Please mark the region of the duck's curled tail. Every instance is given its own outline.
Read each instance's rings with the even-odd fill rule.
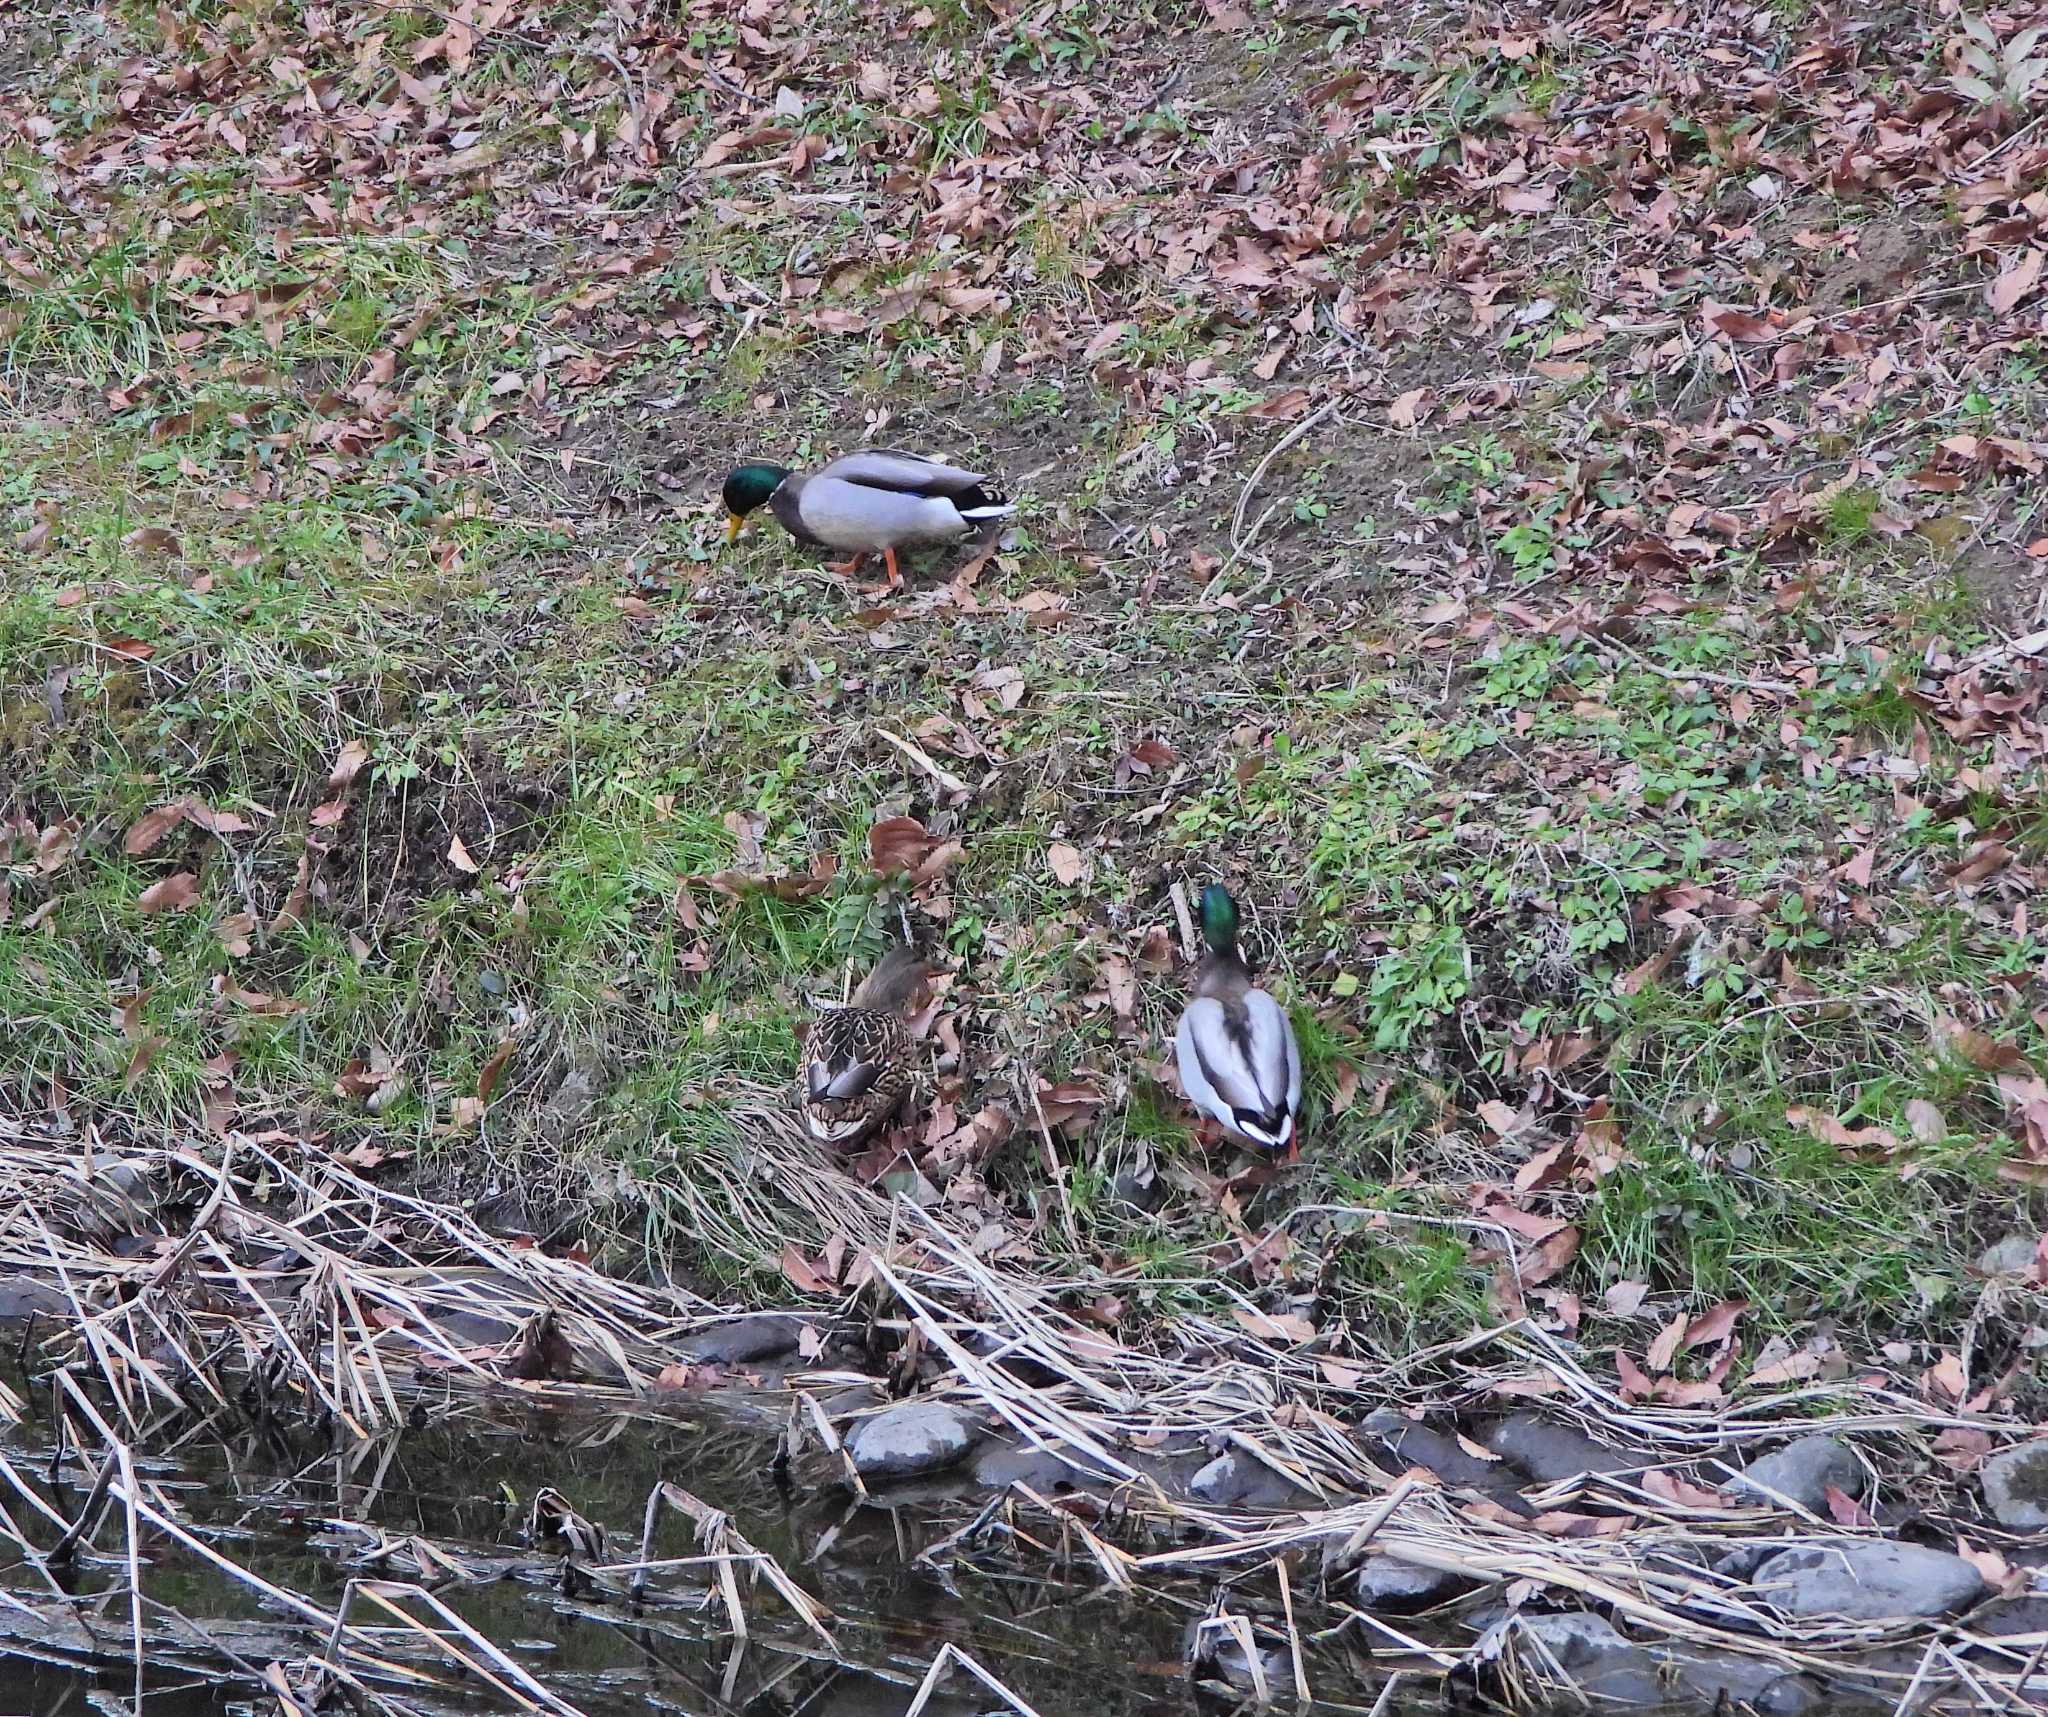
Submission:
[[[1000,489],[984,482],[953,496],[953,503],[962,518],[977,523],[999,520],[1015,513],[1016,507]]]

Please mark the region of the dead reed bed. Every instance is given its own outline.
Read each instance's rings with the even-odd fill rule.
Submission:
[[[699,1239],[747,1267],[837,1238],[855,1259],[836,1304],[819,1295],[804,1319],[923,1354],[923,1383],[1025,1447],[1053,1451],[1101,1477],[1108,1499],[1087,1508],[1023,1488],[1002,1502],[1053,1526],[1008,1533],[1010,1548],[1052,1545],[1114,1589],[1211,1592],[1197,1635],[1233,1648],[1250,1698],[1307,1699],[1309,1659],[1339,1643],[1376,1676],[1465,1677],[1510,1707],[1552,1703],[1567,1673],[1518,1640],[1511,1613],[1474,1648],[1357,1608],[1318,1576],[1369,1551],[1447,1573],[1511,1606],[1539,1598],[1592,1608],[1641,1641],[1715,1651],[1826,1679],[1847,1669],[1902,1710],[2048,1710],[2048,1634],[1978,1638],[1965,1626],[1792,1618],[1717,1564],[1719,1552],[1798,1528],[1702,1485],[1654,1479],[1652,1468],[1797,1432],[1878,1433],[1910,1451],[1951,1425],[2015,1432],[1976,1416],[1944,1416],[1878,1381],[1803,1387],[1713,1410],[1627,1401],[1559,1341],[1520,1321],[1393,1363],[1367,1366],[1267,1317],[1224,1282],[1129,1342],[1076,1311],[1119,1279],[1047,1261],[997,1263],[978,1253],[970,1226],[838,1174],[769,1101],[735,1108],[731,1156],[692,1164],[674,1191]],[[462,1208],[416,1194],[281,1131],[118,1151],[15,1123],[0,1138],[0,1281],[33,1312],[18,1328],[18,1366],[79,1469],[84,1501],[64,1508],[50,1482],[0,1446],[0,1531],[44,1589],[9,1599],[88,1652],[124,1651],[136,1664],[194,1631],[149,1598],[139,1544],[159,1535],[255,1592],[293,1627],[296,1650],[266,1638],[245,1664],[290,1717],[332,1709],[420,1711],[466,1687],[532,1713],[574,1710],[436,1595],[465,1574],[461,1548],[384,1544],[334,1607],[276,1587],[194,1526],[137,1463],[223,1424],[317,1423],[343,1443],[402,1426],[420,1405],[506,1396],[626,1414],[668,1411],[698,1335],[734,1314],[676,1286],[610,1276],[577,1256],[488,1232]],[[740,1643],[762,1603],[829,1653],[832,1617],[711,1504],[666,1483],[650,1494],[634,1556],[553,1491],[534,1500],[526,1536],[576,1586],[645,1603],[682,1578]],[[1357,1427],[1374,1410],[1439,1404],[1541,1393],[1549,1410],[1615,1447],[1655,1452],[1643,1472],[1584,1476],[1553,1487],[1526,1518],[1379,1458]],[[1196,1446],[1270,1468],[1302,1499],[1282,1511],[1214,1507],[1163,1475],[1158,1451]],[[861,1483],[825,1399],[863,1374],[818,1363],[793,1375],[789,1439]],[[62,1572],[82,1547],[126,1543],[123,1626],[69,1597]],[[925,1555],[981,1555],[1003,1524],[988,1508]],[[697,1549],[681,1559],[652,1554],[658,1519],[686,1518]],[[1031,1708],[963,1654],[955,1664],[1019,1711]],[[0,1414],[19,1421],[29,1402],[0,1388]]]

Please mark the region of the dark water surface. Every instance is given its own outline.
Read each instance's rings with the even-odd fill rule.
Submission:
[[[418,1580],[406,1556],[380,1566],[359,1559],[378,1542],[417,1534],[482,1577],[439,1586],[440,1598],[562,1699],[594,1717],[654,1711],[757,1717],[900,1717],[943,1644],[964,1648],[1045,1717],[1163,1717],[1234,1704],[1199,1695],[1182,1668],[1183,1637],[1208,1588],[1130,1598],[1108,1592],[1084,1553],[1064,1577],[1059,1523],[1028,1507],[1011,1518],[1043,1548],[1016,1545],[1001,1526],[937,1568],[916,1558],[994,1501],[984,1494],[877,1508],[822,1480],[783,1485],[772,1471],[778,1423],[765,1396],[743,1418],[708,1400],[687,1419],[574,1418],[516,1407],[458,1413],[401,1435],[335,1448],[308,1434],[229,1444],[195,1438],[141,1472],[200,1538],[267,1581],[332,1611],[352,1578]],[[740,1647],[703,1573],[663,1576],[646,1606],[560,1588],[560,1556],[523,1543],[526,1507],[547,1486],[608,1532],[608,1560],[636,1558],[648,1492],[665,1479],[731,1515],[738,1530],[832,1611],[836,1655],[763,1584],[746,1595],[749,1640]],[[158,1717],[197,1717],[269,1699],[249,1671],[321,1652],[322,1633],[165,1534],[145,1526],[143,1588],[152,1608],[146,1705]],[[66,1584],[100,1604],[89,1617],[101,1661],[0,1603],[0,1717],[75,1717],[129,1707],[133,1670],[116,1661],[129,1639],[125,1522],[117,1505]],[[1311,1686],[1324,1709],[1369,1708],[1373,1681],[1336,1646],[1312,1655]],[[433,1660],[444,1686],[402,1695],[422,1711],[504,1708],[492,1689],[455,1682],[444,1659]],[[1003,1701],[958,1671],[924,1707],[934,1717],[1004,1709]],[[0,1551],[0,1589],[49,1611],[51,1588],[22,1555]],[[28,1426],[5,1446],[16,1471],[47,1492],[47,1426]],[[697,1554],[691,1522],[665,1511],[654,1537],[655,1557]],[[75,1515],[87,1487],[71,1464],[58,1510]],[[371,1625],[392,1620],[358,1595],[349,1619]],[[249,1667],[242,1671],[196,1640],[180,1616]],[[1434,1704],[1395,1700],[1385,1713],[1434,1710]],[[19,1524],[25,1514],[11,1490],[0,1495]],[[46,1547],[52,1532],[40,1521],[29,1536]]]

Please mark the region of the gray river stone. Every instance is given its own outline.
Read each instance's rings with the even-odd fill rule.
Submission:
[[[1451,1572],[1407,1562],[1393,1555],[1368,1555],[1352,1577],[1352,1590],[1361,1606],[1370,1611],[1389,1614],[1411,1614],[1441,1604],[1472,1588],[1470,1582]]]
[[[860,1422],[846,1440],[847,1449],[862,1480],[883,1481],[915,1477],[943,1470],[961,1462],[976,1442],[980,1427],[960,1409],[938,1401],[911,1401],[896,1405]]]
[[[60,1315],[73,1313],[74,1308],[71,1299],[59,1286],[26,1276],[0,1278],[0,1320],[20,1319],[33,1315]]]
[[[1238,1689],[1251,1690],[1258,1684],[1243,1644],[1231,1632],[1190,1621],[1184,1633],[1184,1655],[1198,1681],[1212,1676]],[[1259,1668],[1270,1694],[1285,1694],[1291,1687],[1291,1670],[1288,1655],[1279,1649],[1257,1646]]]
[[[1783,1550],[1767,1559],[1757,1570],[1753,1581],[1758,1593],[1786,1614],[1802,1617],[1837,1616],[1860,1621],[1927,1618],[1949,1615],[1980,1599],[1986,1587],[1976,1568],[1958,1556],[1919,1546],[1869,1539],[1829,1538]]]
[[[1005,1443],[990,1443],[977,1450],[972,1468],[973,1482],[989,1489],[1007,1489],[1020,1484],[1045,1497],[1085,1488],[1099,1488],[1102,1482],[1092,1471],[1047,1449],[1031,1448]]]
[[[1733,1476],[1726,1487],[1743,1499],[1781,1508],[1787,1500],[1818,1516],[1827,1516],[1826,1488],[1831,1485],[1851,1497],[1861,1496],[1868,1487],[1868,1474],[1852,1449],[1831,1436],[1817,1435],[1800,1439],[1747,1465]]]
[[[88,1160],[91,1178],[96,1187],[108,1190],[145,1211],[153,1209],[158,1201],[148,1169],[135,1162],[110,1153],[95,1151]]]
[[[1484,1459],[1465,1450],[1453,1436],[1410,1420],[1395,1411],[1385,1408],[1374,1411],[1361,1422],[1360,1429],[1386,1446],[1397,1471],[1408,1466],[1423,1466],[1446,1484],[1488,1491],[1510,1486],[1517,1475],[1503,1463]]]
[[[2017,1529],[2036,1529],[2048,1527],[2048,1439],[2011,1447],[1986,1459],[1979,1473],[1986,1501],[1994,1517],[2004,1526]]]
[[[1214,1506],[1286,1510],[1324,1506],[1318,1498],[1255,1458],[1234,1448],[1216,1456],[1188,1480],[1189,1494]]]
[[[805,1325],[803,1320],[786,1314],[770,1314],[719,1322],[686,1336],[677,1345],[690,1358],[703,1364],[738,1365],[795,1352]]]
[[[1663,1708],[1674,1702],[1694,1701],[1718,1707],[1729,1701],[1766,1717],[1798,1717],[1816,1707],[1816,1691],[1805,1679],[1748,1656],[1677,1646],[1647,1647],[1624,1638],[1606,1619],[1583,1611],[1521,1616],[1520,1627],[1542,1644],[1579,1691],[1598,1705],[1619,1704]],[[1533,1653],[1521,1659],[1533,1671],[1541,1662]]]
[[[1533,1412],[1519,1412],[1497,1423],[1481,1438],[1485,1445],[1542,1484],[1552,1484],[1588,1474],[1611,1474],[1638,1471],[1650,1464],[1642,1458],[1594,1441],[1574,1427]]]
[[[902,1684],[848,1670],[839,1671],[811,1710],[817,1717],[903,1717],[916,1701],[917,1686]],[[921,1707],[922,1717],[972,1717],[984,1707],[978,1700],[955,1693],[937,1692]]]

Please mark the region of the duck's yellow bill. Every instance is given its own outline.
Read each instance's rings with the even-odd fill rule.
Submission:
[[[726,542],[729,544],[736,540],[745,528],[746,521],[743,515],[729,512],[726,523]]]

